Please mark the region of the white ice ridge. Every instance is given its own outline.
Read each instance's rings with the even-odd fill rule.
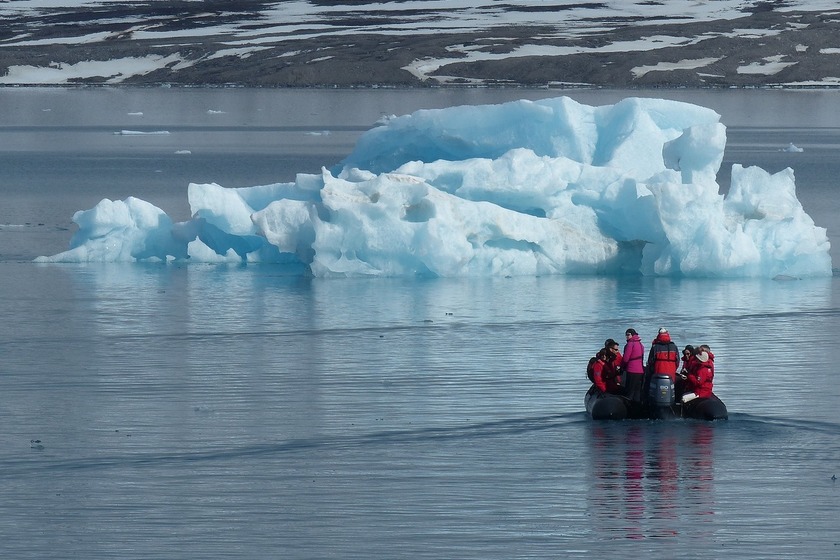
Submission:
[[[725,127],[714,110],[669,100],[627,98],[614,105],[592,107],[561,97],[534,102],[523,100],[497,105],[453,107],[390,118],[361,137],[353,152],[335,168],[318,174],[299,174],[294,182],[234,189],[212,184],[190,184],[188,196],[193,218],[176,224],[159,208],[133,197],[120,202],[107,200],[72,217],[79,227],[67,252],[37,260],[47,262],[165,260],[271,262],[314,276],[469,276],[571,274],[632,274],[697,277],[806,277],[832,275],[826,230],[814,224],[797,199],[791,168],[772,175],[757,167],[732,166],[730,193],[723,197],[716,181],[726,142]]]

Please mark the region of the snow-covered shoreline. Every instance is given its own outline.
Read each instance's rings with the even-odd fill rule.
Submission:
[[[506,3],[453,1],[367,3],[262,1],[239,8],[224,2],[147,3],[52,0],[15,0],[0,13],[0,85],[170,85],[282,87],[449,86],[648,87],[840,87],[840,43],[836,39],[840,25],[840,8],[834,2],[794,0],[783,2],[721,0],[713,2],[679,0],[672,2],[557,2],[549,6],[531,1]]]

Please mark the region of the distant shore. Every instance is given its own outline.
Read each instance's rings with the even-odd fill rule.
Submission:
[[[100,9],[51,21],[12,20],[0,34],[0,84],[38,86],[104,85],[234,87],[361,87],[542,87],[564,89],[603,87],[626,89],[675,88],[840,87],[840,8],[832,13],[756,10],[736,19],[664,24],[637,22],[579,36],[559,38],[534,25],[505,28],[503,38],[499,28],[431,34],[372,33],[305,35],[276,39],[268,33],[244,47],[231,48],[231,36],[182,34],[175,39],[136,33],[137,20],[125,17],[123,4],[106,4]],[[209,24],[191,20],[192,25]],[[625,44],[626,51],[613,46]]]

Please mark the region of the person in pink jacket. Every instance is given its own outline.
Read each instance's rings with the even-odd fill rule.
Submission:
[[[628,328],[625,333],[626,341],[622,355],[621,369],[625,376],[624,382],[625,394],[629,399],[635,403],[642,403],[643,399],[643,391],[645,374],[644,363],[644,348],[638,333],[632,328]]]

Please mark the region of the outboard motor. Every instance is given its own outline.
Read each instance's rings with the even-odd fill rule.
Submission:
[[[675,392],[674,381],[667,375],[660,374],[652,377],[650,381],[650,390],[648,402],[652,418],[663,419],[672,418],[676,416],[675,411]]]

